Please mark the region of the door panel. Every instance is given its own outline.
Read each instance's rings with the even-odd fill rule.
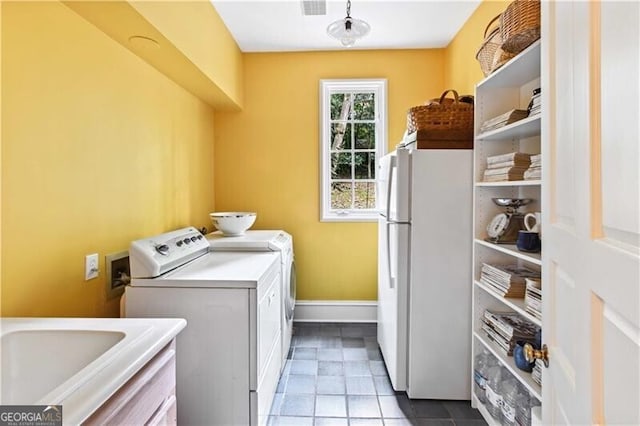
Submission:
[[[551,213],[543,218],[544,237],[543,242],[543,341],[549,345],[550,366],[543,373],[543,419],[545,424],[640,424],[640,410],[634,402],[640,400],[640,191],[639,105],[640,5],[636,2],[592,2],[542,2],[543,107],[543,206]]]
[[[407,294],[408,276],[409,224],[391,224],[380,218],[378,225],[379,245],[378,268],[378,302],[377,313],[378,325],[377,338],[390,379],[395,390],[406,390],[407,334]]]

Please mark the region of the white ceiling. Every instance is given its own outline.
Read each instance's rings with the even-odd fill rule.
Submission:
[[[305,51],[312,50],[344,50],[339,41],[327,36],[326,28],[330,23],[346,16],[346,0],[327,0],[325,16],[303,16],[301,0],[210,0],[240,47],[243,52]],[[366,21],[371,27],[371,32],[349,49],[391,49],[434,48],[446,47],[464,23],[478,6],[482,0],[351,0],[351,17]]]

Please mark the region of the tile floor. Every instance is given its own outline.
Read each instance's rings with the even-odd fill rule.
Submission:
[[[269,426],[289,425],[296,426],[385,426],[407,425],[454,426],[478,426],[486,424],[477,410],[473,409],[468,401],[410,400],[404,392],[395,392],[392,388],[377,344],[375,324],[339,324],[295,323],[291,349],[273,403],[269,420]]]

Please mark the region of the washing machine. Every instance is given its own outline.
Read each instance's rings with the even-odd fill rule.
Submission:
[[[266,425],[281,371],[281,276],[282,270],[279,251],[246,252],[212,252],[208,241],[196,228],[190,227],[132,242],[129,251],[132,280],[126,288],[122,304],[124,316],[139,318],[185,318],[188,324],[176,340],[176,390],[178,425],[210,425],[215,426],[242,425],[258,426]]]
[[[296,296],[296,276],[292,236],[283,230],[247,230],[243,236],[231,237],[224,236],[220,231],[207,234],[206,238],[209,242],[212,252],[279,252],[281,264],[282,294],[281,304],[282,318],[281,324],[282,336],[282,364],[280,368],[284,368],[291,343]]]

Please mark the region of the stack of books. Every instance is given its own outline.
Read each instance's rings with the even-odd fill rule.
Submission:
[[[510,153],[488,157],[487,160],[487,167],[484,172],[483,179],[486,182],[511,181],[524,179],[524,173],[529,169],[530,163],[530,154],[518,152],[512,152]]]
[[[535,342],[535,336],[539,328],[516,313],[514,312],[498,312],[489,310],[485,310],[482,320],[482,329],[490,340],[497,344],[506,356],[512,356],[516,341]]]
[[[526,288],[525,289],[525,296],[524,300],[525,304],[525,310],[537,319],[542,320],[542,293],[541,282],[539,278],[526,278],[525,281]]]
[[[533,90],[533,94],[530,102],[528,106],[528,114],[529,116],[533,116],[539,114],[540,114],[541,108],[541,100],[540,96],[541,92],[540,88],[538,88]]]
[[[532,377],[533,381],[537,383],[538,385],[542,386],[542,368],[544,365],[544,361],[540,359],[536,359],[535,362],[532,372]]]
[[[505,126],[525,118],[528,116],[528,110],[514,109],[498,116],[485,121],[481,126],[480,133],[491,131]]]
[[[516,265],[494,265],[483,262],[481,270],[480,282],[488,286],[497,293],[504,297],[525,298],[526,288],[526,283],[527,279],[540,280],[540,272],[532,270],[528,268]]]
[[[524,180],[536,180],[541,179],[541,154],[530,155],[530,165],[528,169],[524,172],[523,176]]]

